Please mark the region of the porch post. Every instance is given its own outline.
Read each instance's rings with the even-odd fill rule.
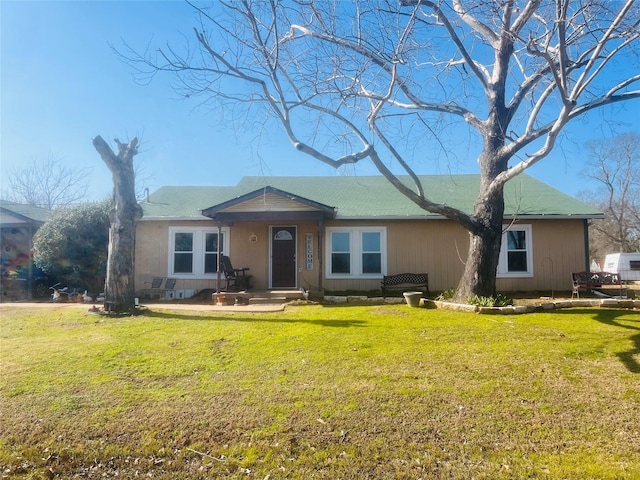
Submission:
[[[591,219],[584,219],[584,238],[585,260],[585,271],[589,272],[591,263],[589,245],[589,227],[591,223]]]
[[[221,277],[221,267],[222,263],[221,258],[221,229],[222,227],[221,222],[218,221],[217,226],[218,226],[217,249],[217,276],[216,289],[216,293],[220,293]]]

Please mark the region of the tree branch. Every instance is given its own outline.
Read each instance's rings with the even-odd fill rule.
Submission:
[[[633,4],[635,0],[627,0],[612,23],[608,27],[603,37],[599,39],[595,48],[582,74],[577,80],[574,88],[570,96],[570,100],[575,102],[593,80],[597,73],[612,56],[608,56],[596,71],[589,78],[589,73],[600,57],[600,54],[614,34],[617,28],[624,19],[627,13]],[[633,38],[636,39],[640,35],[636,32]]]

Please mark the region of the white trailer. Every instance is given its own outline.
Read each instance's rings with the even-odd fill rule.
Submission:
[[[634,253],[618,253],[606,255],[604,265],[604,272],[618,273],[621,280],[626,281],[640,281],[640,252],[636,252]]]

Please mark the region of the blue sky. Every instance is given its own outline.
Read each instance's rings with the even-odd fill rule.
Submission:
[[[110,142],[116,137],[123,141],[137,135],[141,142],[139,158],[143,165],[147,185],[152,191],[163,185],[233,185],[244,175],[336,175],[341,173],[295,151],[278,129],[265,132],[257,139],[256,132],[237,132],[224,123],[220,113],[208,107],[199,107],[196,100],[178,98],[171,86],[171,78],[159,76],[148,86],[135,84],[130,68],[113,55],[110,45],[122,46],[124,40],[135,49],[143,50],[149,45],[185,42],[181,34],[190,35],[196,19],[189,6],[181,2],[109,2],[5,1],[0,2],[1,61],[0,173],[4,187],[8,171],[36,159],[44,160],[51,155],[70,166],[89,167],[90,197],[95,200],[109,195],[111,188],[110,173],[92,146],[92,139],[98,134]],[[616,133],[634,131],[640,133],[640,101],[592,113],[566,130],[564,139],[552,155],[530,171],[531,175],[571,195],[592,187],[580,174],[585,157],[583,145],[586,140],[611,137],[613,125]],[[475,157],[452,166],[451,173],[477,173]],[[424,162],[417,173],[426,174],[443,173],[449,166]],[[374,174],[373,168],[363,164],[345,173]]]

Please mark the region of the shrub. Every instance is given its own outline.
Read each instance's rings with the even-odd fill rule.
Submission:
[[[513,300],[510,298],[502,294],[497,294],[495,297],[491,296],[487,297],[475,295],[466,300],[468,304],[484,307],[501,307],[506,306],[513,305]]]
[[[33,244],[34,258],[36,265],[48,274],[71,286],[86,288],[93,292],[101,291],[102,280],[105,276],[108,248],[110,199],[100,202],[86,203],[73,207],[66,207],[56,210],[34,236]]]
[[[448,300],[453,298],[456,292],[455,288],[451,288],[449,289],[444,291],[437,296],[437,300]]]

